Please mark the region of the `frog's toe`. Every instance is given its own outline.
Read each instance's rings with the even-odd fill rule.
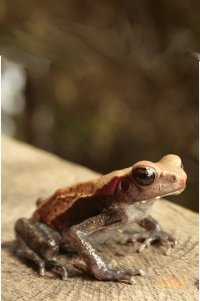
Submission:
[[[114,269],[109,271],[112,273],[113,279],[111,280],[118,281],[127,282],[131,284],[135,284],[136,283],[134,277],[132,276],[143,276],[144,274],[144,272],[140,269],[124,269],[122,270]]]
[[[146,231],[138,233],[133,233],[125,235],[119,242],[121,244],[126,244],[130,242],[140,242],[141,244],[138,250],[138,252],[143,252],[143,251],[154,243],[159,243],[159,244],[167,247],[165,254],[168,255],[171,253],[171,249],[175,247],[176,246],[178,242],[173,236],[162,230],[155,230],[151,231]]]
[[[39,274],[40,276],[44,276],[45,274],[45,267],[44,262],[40,262],[39,267]]]
[[[138,250],[138,252],[143,252],[145,248],[147,248],[152,244],[155,242],[158,242],[159,244],[167,247],[166,253],[164,254],[168,255],[171,253],[171,249],[175,247],[175,246],[178,242],[174,237],[163,231],[153,231],[145,233],[148,234],[148,237],[142,237],[144,238],[142,243]]]
[[[150,237],[146,239],[145,239],[143,243],[141,245],[138,250],[138,252],[143,252],[145,248],[149,247],[154,240],[154,238]]]
[[[100,280],[105,280],[123,282],[127,282],[131,284],[135,284],[135,281],[133,276],[142,275],[144,275],[144,272],[140,269],[122,269],[110,268],[106,268],[108,269],[100,270],[94,274],[95,277]]]
[[[140,241],[139,242],[143,241],[148,238],[148,236],[147,232],[143,232],[139,233],[133,233],[124,235],[124,237],[118,242],[123,245],[124,245],[128,243],[132,243],[136,242]]]
[[[55,271],[57,273],[61,276],[62,280],[67,280],[68,276],[68,274],[66,268],[56,260],[54,259],[47,259],[45,263],[47,266],[52,267]]]
[[[166,250],[165,255],[170,255],[171,253],[172,248],[174,248],[178,243],[178,242],[173,236],[169,235],[166,233],[165,233],[166,235],[163,239],[161,236],[161,244],[167,247]]]

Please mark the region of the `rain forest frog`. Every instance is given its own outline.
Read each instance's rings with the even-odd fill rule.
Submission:
[[[154,163],[147,161],[141,161],[126,169],[118,170],[102,176],[90,181],[59,189],[52,195],[45,199],[40,199],[37,204],[38,206],[30,219],[21,218],[15,222],[15,228],[17,243],[17,252],[20,257],[32,260],[39,268],[40,275],[44,275],[46,266],[52,267],[63,279],[67,279],[68,275],[66,268],[56,260],[56,256],[60,250],[76,250],[85,263],[87,272],[98,280],[125,281],[132,283],[134,275],[141,275],[144,273],[139,269],[123,269],[113,268],[102,259],[97,253],[94,246],[99,241],[103,241],[113,236],[114,231],[122,229],[131,224],[136,223],[145,229],[145,232],[137,233],[133,233],[126,240],[138,241],[142,242],[139,251],[142,251],[152,243],[156,241],[167,246],[169,248],[174,247],[176,241],[171,235],[166,233],[154,219],[149,216],[150,211],[156,199],[169,195],[182,193],[186,186],[186,173],[184,172],[181,160],[177,155],[165,155],[160,161]]]

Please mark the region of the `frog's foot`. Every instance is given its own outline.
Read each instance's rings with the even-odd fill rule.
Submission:
[[[134,280],[133,276],[139,275],[143,276],[145,273],[140,269],[120,269],[114,268],[109,265],[110,266],[104,266],[104,268],[102,269],[88,269],[84,262],[79,262],[75,264],[75,267],[79,270],[88,273],[92,275],[96,278],[100,280],[104,280],[117,281],[127,282],[131,284],[135,284],[135,280]]]
[[[16,251],[21,258],[25,258],[30,260],[34,262],[39,268],[39,273],[42,277],[45,273],[45,268],[48,267],[53,268],[53,270],[61,276],[63,280],[67,280],[67,272],[64,266],[55,260],[56,255],[58,254],[59,248],[60,239],[59,234],[55,232],[55,231],[44,224],[26,219],[22,218],[16,222],[15,227],[17,247]]]
[[[54,259],[47,259],[45,262],[46,265],[52,267],[54,269],[55,269],[56,272],[61,275],[62,279],[63,280],[67,280],[68,276],[67,271],[64,266]]]
[[[99,270],[94,272],[94,271],[90,274],[93,274],[95,277],[96,278],[100,280],[116,281],[123,282],[127,282],[131,284],[135,284],[135,280],[134,280],[133,276],[140,275],[144,276],[144,272],[140,269],[121,269],[106,267],[108,268],[100,269]]]
[[[39,274],[42,276],[46,275],[45,274],[45,268],[48,267],[53,268],[57,274],[58,273],[62,278],[62,280],[66,280],[67,278],[67,271],[63,265],[58,262],[54,259],[45,259],[40,257],[36,252],[29,248],[27,244],[25,243],[21,237],[17,237],[17,242],[18,246],[16,251],[17,255],[23,259],[25,258],[34,262],[39,268]]]
[[[139,247],[138,252],[143,252],[145,248],[149,247],[150,245],[154,243],[158,243],[167,247],[166,250],[165,254],[168,255],[171,253],[171,249],[174,248],[177,243],[177,240],[171,235],[162,230],[152,230],[154,231],[149,231],[138,233],[129,234],[120,241],[121,244],[125,244],[129,242],[142,242],[141,246]]]

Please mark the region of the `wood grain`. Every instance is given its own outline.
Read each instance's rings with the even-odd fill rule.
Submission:
[[[22,263],[14,254],[14,237],[13,226],[15,221],[20,217],[29,217],[35,208],[35,202],[38,197],[50,194],[57,188],[80,181],[94,178],[97,174],[89,169],[67,162],[47,153],[8,138],[3,138],[2,145],[2,273],[2,300],[7,301],[25,300],[50,301],[57,300],[78,301],[93,300],[104,301],[108,300],[121,301],[135,300],[140,301],[152,300],[167,301],[191,301],[198,300],[198,215],[181,207],[164,200],[160,200],[155,204],[152,216],[157,219],[166,230],[174,235],[180,242],[168,257],[164,255],[164,249],[153,246],[141,254],[136,252],[138,245],[129,244],[124,246],[117,243],[117,238],[99,247],[99,252],[105,257],[108,262],[117,262],[117,266],[142,268],[146,273],[144,277],[135,277],[136,285],[131,285],[124,283],[98,281],[83,273],[77,271],[72,264],[80,262],[77,256],[71,258],[65,255],[60,255],[58,259],[64,263],[72,275],[67,281],[62,281],[49,270],[44,277],[40,277],[33,265]]]

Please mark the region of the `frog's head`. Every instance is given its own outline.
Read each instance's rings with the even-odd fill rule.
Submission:
[[[120,201],[129,202],[148,201],[146,200],[157,199],[169,195],[182,193],[181,192],[185,189],[187,176],[183,169],[183,165],[179,156],[170,154],[165,156],[159,161],[155,163],[147,161],[141,161],[133,165],[133,167],[123,176],[121,178],[116,186],[115,195],[116,199]]]

